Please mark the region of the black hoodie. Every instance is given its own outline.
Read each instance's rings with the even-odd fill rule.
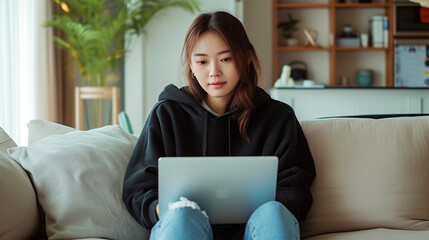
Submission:
[[[159,96],[159,102],[155,105],[146,122],[128,165],[123,186],[123,200],[128,210],[135,219],[147,229],[151,229],[157,221],[155,213],[158,196],[158,158],[162,156],[249,156],[276,155],[279,159],[276,195],[276,200],[282,203],[299,221],[303,221],[312,204],[312,196],[310,190],[310,186],[315,176],[315,166],[306,139],[291,107],[284,103],[274,100],[261,88],[257,88],[253,97],[255,107],[248,125],[247,134],[250,141],[243,139],[239,132],[237,123],[232,116],[233,112],[228,112],[218,117],[213,115],[182,90],[173,85],[168,85]]]

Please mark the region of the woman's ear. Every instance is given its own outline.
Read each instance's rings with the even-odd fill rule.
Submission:
[[[190,73],[193,73],[192,64],[190,60],[188,65],[190,69],[189,68]]]

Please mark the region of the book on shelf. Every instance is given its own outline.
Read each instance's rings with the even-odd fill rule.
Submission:
[[[383,16],[373,16],[370,21],[370,30],[372,46],[378,48],[384,47],[383,46]]]
[[[382,40],[383,44],[383,47],[388,47],[389,45],[389,21],[387,16],[383,16],[382,20],[383,24],[383,42]]]

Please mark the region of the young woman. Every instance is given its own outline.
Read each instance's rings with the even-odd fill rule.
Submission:
[[[134,218],[147,229],[151,229],[151,239],[244,239],[293,239],[299,239],[299,230],[298,221],[303,221],[312,203],[312,197],[309,189],[315,175],[314,163],[305,137],[292,109],[288,105],[272,99],[265,91],[257,86],[260,76],[260,66],[254,49],[240,21],[224,11],[198,15],[188,30],[182,52],[184,70],[189,85],[180,89],[169,84],[159,96],[159,101],[154,107],[145,125],[130,161],[125,176],[123,190],[123,198],[126,206]],[[247,224],[210,225],[207,218],[202,211],[198,210],[198,203],[185,199],[183,204],[174,204],[180,206],[195,206],[170,209],[162,218],[158,220],[158,158],[162,156],[221,156],[247,156],[276,155],[279,159],[276,195],[276,201],[266,203],[258,208],[252,215]]]

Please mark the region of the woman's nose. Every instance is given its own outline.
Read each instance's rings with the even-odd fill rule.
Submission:
[[[220,75],[220,70],[217,65],[218,64],[214,63],[211,66],[209,76],[212,77],[219,77]]]

